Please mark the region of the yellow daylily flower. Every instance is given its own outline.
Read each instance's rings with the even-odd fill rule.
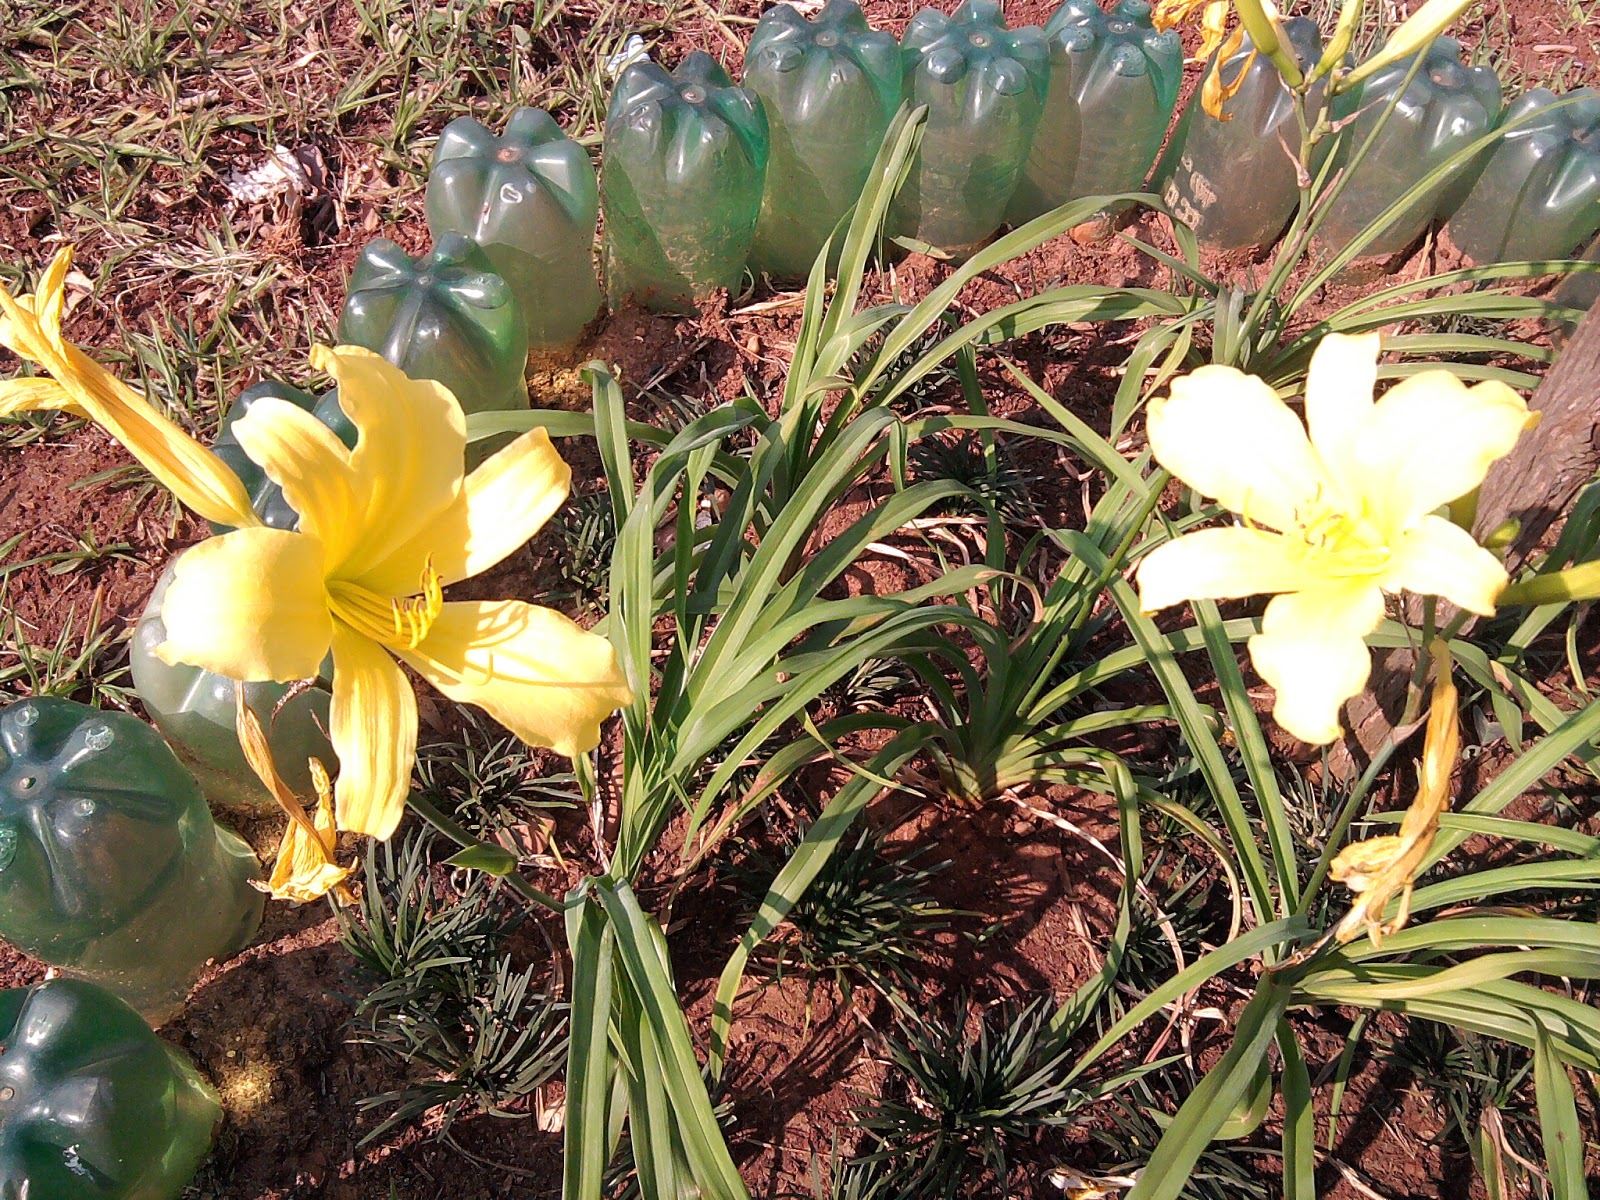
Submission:
[[[118,440],[178,499],[208,521],[236,527],[260,526],[244,486],[222,460],[152,408],[146,400],[62,337],[61,322],[65,306],[65,284],[72,258],[70,246],[59,251],[42,276],[37,293],[14,298],[0,285],[0,343],[23,359],[33,361],[49,373],[50,379],[28,378],[0,381],[0,417],[27,411],[60,410],[91,419]]]
[[[1364,640],[1383,620],[1386,592],[1437,595],[1470,612],[1491,616],[1508,576],[1497,558],[1435,510],[1471,492],[1537,417],[1513,390],[1493,380],[1468,387],[1442,369],[1410,376],[1373,401],[1380,338],[1370,335],[1325,337],[1313,357],[1306,392],[1306,424],[1261,380],[1228,367],[1207,366],[1174,381],[1170,396],[1151,402],[1147,426],[1153,456],[1173,475],[1244,519],[1241,524],[1186,534],[1150,552],[1138,570],[1141,607],[1149,614],[1189,599],[1228,599],[1274,593],[1249,651],[1257,672],[1276,690],[1274,717],[1293,736],[1316,745],[1340,737],[1339,709],[1367,683],[1371,660]]]
[[[289,818],[270,880],[266,883],[251,883],[276,899],[305,904],[332,892],[340,904],[354,903],[354,897],[345,883],[356,867],[341,867],[334,858],[337,838],[332,787],[323,764],[315,757],[308,760],[317,800],[315,814],[309,816],[277,771],[265,731],[245,700],[242,689],[236,689],[237,734],[248,764]]]
[[[523,434],[463,479],[465,438],[461,405],[441,384],[410,379],[378,355],[356,347],[315,348],[311,360],[339,383],[341,406],[359,432],[352,451],[311,415],[282,400],[262,399],[233,427],[238,441],[302,515],[298,531],[271,530],[256,520],[241,486],[226,466],[59,336],[63,258],[57,258],[34,299],[4,301],[6,343],[55,373],[60,392],[32,385],[0,394],[13,407],[68,407],[62,396],[108,430],[201,515],[239,528],[196,545],[181,558],[162,606],[168,638],[156,651],[165,661],[194,664],[238,680],[293,680],[314,676],[331,649],[333,660],[330,735],[341,765],[335,795],[339,828],[387,839],[401,819],[416,750],[416,697],[395,659],[403,661],[452,699],[481,706],[524,741],[574,757],[598,745],[600,721],[632,698],[609,642],[551,610],[516,601],[443,602],[442,588],[495,566],[536,532],[566,497],[571,474],[542,429]]]
[[[1448,650],[1436,642],[1434,649],[1436,676],[1431,702],[1418,793],[1402,820],[1399,834],[1374,837],[1346,846],[1330,865],[1330,878],[1347,886],[1358,898],[1332,934],[1341,945],[1366,932],[1375,948],[1381,948],[1383,938],[1403,928],[1408,920],[1416,873],[1433,845],[1443,813],[1449,805],[1449,781],[1459,750],[1458,694],[1451,677],[1452,665]],[[1395,918],[1385,923],[1381,918],[1389,902],[1397,893],[1400,897]]]

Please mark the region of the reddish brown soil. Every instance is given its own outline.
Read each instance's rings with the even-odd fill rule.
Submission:
[[[433,1139],[427,1122],[361,1148],[356,1142],[376,1123],[355,1102],[404,1082],[386,1060],[347,1042],[346,962],[327,909],[271,906],[257,946],[208,971],[165,1034],[194,1057],[225,1098],[228,1118],[192,1195],[210,1200],[475,1200],[549,1197],[559,1192],[560,1136],[530,1121],[466,1118],[454,1128],[462,1153]],[[897,843],[928,846],[955,865],[940,878],[940,901],[969,913],[962,932],[998,927],[981,945],[955,935],[938,938],[921,977],[926,1001],[966,991],[980,1001],[1071,990],[1099,966],[1120,880],[1090,844],[999,800],[974,812],[939,797],[883,799],[870,815]],[[852,1144],[854,1106],[882,1082],[885,1006],[862,988],[846,1001],[832,985],[787,976],[779,983],[751,978],[739,1003],[729,1070],[732,1145],[756,1196],[806,1195],[813,1165],[837,1138]],[[128,461],[99,431],[80,427],[0,454],[0,543],[20,533],[11,561],[68,550],[85,531],[128,550],[67,574],[29,566],[8,576],[5,605],[34,644],[48,643],[95,611],[113,631],[132,623],[165,559],[203,534],[200,524],[126,480],[77,489],[75,482]],[[628,310],[606,320],[572,360],[534,363],[535,403],[581,410],[589,397],[573,367],[591,356],[610,363],[643,417],[655,416],[665,394],[708,402],[749,392],[765,402],[778,394],[799,321],[798,298],[764,293],[724,300],[682,321]],[[359,245],[382,233],[417,251],[427,243],[413,184],[390,166],[346,148],[331,195],[309,211],[247,213],[250,234],[289,269],[295,282],[268,300],[289,336],[329,327]],[[1436,1109],[1372,1059],[1362,1059],[1333,1159],[1319,1179],[1327,1196],[1468,1196],[1466,1164],[1428,1142],[1442,1124]],[[1163,272],[1123,242],[1059,239],[965,289],[956,308],[971,314],[1063,282],[1163,286]],[[1054,329],[1011,348],[1033,379],[1087,418],[1104,425],[1132,326]],[[716,976],[737,934],[723,863],[714,857],[671,914],[674,962],[696,1031],[703,1036]],[[254,134],[222,130],[207,155],[214,178],[195,195],[168,195],[158,166],[130,211],[175,233],[215,228],[223,200],[218,180],[260,151]],[[1578,55],[1587,81],[1595,81],[1600,29],[1569,30],[1556,0],[1500,2],[1522,67],[1536,72],[1561,55]],[[706,47],[734,67],[745,21],[764,6],[754,0],[680,6],[663,58]],[[37,266],[62,234],[40,194],[9,182],[0,192],[0,261]],[[69,318],[69,334],[89,347],[109,344],[112,305],[124,317],[151,305],[190,304],[203,325],[217,296],[199,286],[171,291],[125,287],[82,304]],[[1041,478],[1032,496],[1044,521],[1080,521],[1086,497],[1071,459],[1039,444],[1018,449],[1023,465]],[[539,594],[551,584],[549,534],[495,575],[471,586],[485,594]],[[1057,789],[1023,798],[1112,843],[1116,826],[1105,798]],[[1043,1171],[1061,1162],[1095,1162],[1080,1141],[1041,1139],[1010,1196],[1054,1196]],[[341,5],[322,19],[327,55],[307,68],[306,87],[330,64],[359,63],[365,51],[358,20]],[[873,298],[922,295],[946,268],[914,256],[874,283]],[[849,576],[850,590],[888,590],[923,581],[899,559],[875,559]],[[1341,1053],[1347,1022],[1334,1013],[1305,1029],[1314,1078]],[[983,376],[995,413],[1035,422],[1046,419],[994,369]],[[1201,1070],[1220,1057],[1227,1031],[1218,1021],[1193,1020],[1188,1044]],[[897,33],[919,5],[911,0],[868,0],[874,23]],[[0,945],[0,986],[40,979],[43,967]],[[1454,265],[1448,247],[1429,248],[1387,270],[1413,276]],[[563,446],[580,479],[600,477],[592,447],[576,440]],[[111,247],[87,243],[78,261],[91,278],[114,268]],[[1047,16],[1054,0],[1018,0],[1005,6],[1014,24]],[[818,536],[842,526],[883,483],[872,480]],[[1200,1002],[1236,1012],[1242,996],[1224,985]],[[812,771],[798,785],[815,797],[840,780]],[[1372,289],[1370,279],[1317,299],[1320,308]],[[275,838],[269,821],[244,831],[265,851]],[[92,109],[93,97],[56,97],[56,110]],[[1251,265],[1237,257],[1208,265],[1241,278]],[[1139,235],[1170,247],[1159,222],[1144,221]],[[593,5],[572,3],[566,22],[591,21]],[[666,899],[658,879],[643,882],[646,904]],[[574,832],[573,869],[586,869],[584,840]],[[448,725],[439,705],[424,703],[425,723]],[[404,194],[414,207],[397,215],[392,200]]]

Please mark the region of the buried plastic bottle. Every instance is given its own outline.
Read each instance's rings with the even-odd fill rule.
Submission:
[[[444,128],[435,149],[425,199],[428,226],[436,242],[452,233],[468,236],[481,247],[489,265],[509,284],[525,320],[529,346],[539,348],[571,345],[602,306],[593,253],[598,214],[598,188],[595,170],[587,150],[570,140],[548,113],[535,107],[515,109],[500,137],[470,117],[459,117]]]
[[[266,730],[276,766],[289,787],[298,795],[313,795],[308,759],[315,757],[330,767],[337,759],[324,731],[329,727],[330,692],[322,683],[298,686],[268,681],[243,683],[190,664],[168,664],[155,651],[167,637],[160,606],[175,570],[175,562],[161,575],[145,609],[134,628],[130,644],[130,667],[135,690],[158,729],[198,782],[206,798],[217,808],[270,806],[276,811],[276,803],[245,760],[238,738],[236,689],[242,688],[248,704]]]
[[[1583,87],[1560,97],[1545,88],[1535,88],[1507,107],[1499,125],[1505,132],[1469,193],[1446,225],[1454,243],[1475,263],[1555,259],[1568,257],[1600,229],[1600,92]]]
[[[1107,13],[1095,0],[1067,0],[1043,27],[1051,60],[1048,100],[1006,219],[1016,225],[1077,198],[1139,190],[1154,163],[1176,104],[1182,74],[1183,48],[1177,31],[1156,32],[1147,0],[1123,0]]]
[[[510,286],[491,269],[483,251],[471,239],[456,233],[440,236],[431,254],[414,259],[388,238],[373,241],[364,248],[353,271],[338,328],[339,341],[376,351],[413,379],[438,381],[454,393],[466,413],[527,408],[527,324]]]
[[[1163,181],[1161,195],[1177,219],[1189,225],[1203,243],[1222,250],[1271,245],[1294,215],[1300,196],[1295,159],[1301,149],[1293,96],[1267,56],[1255,54],[1247,36],[1239,50],[1222,65],[1223,77],[1231,83],[1244,71],[1239,90],[1222,104],[1223,121],[1203,112],[1199,88],[1187,104],[1157,177]],[[1282,22],[1285,39],[1306,71],[1321,57],[1322,47],[1317,25],[1304,17]],[[1332,115],[1337,121],[1351,114],[1361,99],[1357,88],[1335,100]],[[1309,90],[1308,104],[1313,110],[1321,103],[1322,81]],[[1207,74],[1214,69],[1215,55],[1206,65]]]
[[[832,0],[809,22],[786,3],[769,10],[758,22],[747,51],[744,84],[761,98],[769,124],[771,144],[761,211],[750,255],[751,269],[783,277],[806,276],[837,223],[858,199],[902,95],[902,70],[899,48],[891,34],[871,30],[854,0]]]
[[[68,700],[34,697],[0,709],[0,937],[49,964],[108,988],[159,1025],[180,1005],[199,970],[210,960],[227,958],[248,944],[261,920],[264,896],[249,884],[261,868],[245,842],[216,824],[197,785],[153,728],[129,714],[100,711]]]
[[[995,0],[968,0],[951,16],[925,8],[910,21],[902,38],[906,94],[913,104],[929,107],[922,143],[891,214],[891,227],[956,256],[970,254],[1000,227],[1019,181],[1045,106],[1050,79],[1050,59],[1042,30],[1035,26],[1009,30]]]
[[[1443,166],[1492,129],[1501,109],[1501,83],[1489,66],[1468,67],[1460,61],[1460,45],[1454,38],[1437,38],[1408,85],[1411,61],[1399,62],[1374,74],[1364,83],[1361,110],[1343,134],[1345,155],[1352,162],[1342,190],[1329,210],[1319,234],[1332,246],[1341,249],[1427,175]],[[1473,184],[1487,159],[1486,150],[1463,162],[1396,214],[1361,253],[1371,255],[1393,254],[1409,246],[1440,213],[1452,210]]]
[[[1594,266],[1596,270],[1571,273],[1561,284],[1553,297],[1556,303],[1583,311],[1593,308],[1600,299],[1600,236],[1596,236],[1580,257],[1586,263]]]
[[[44,1200],[178,1200],[208,1153],[223,1113],[218,1098],[185,1056],[156,1036],[134,1010],[106,990],[78,979],[52,979],[29,988],[0,991],[0,1196]]]
[[[736,86],[712,57],[699,51],[689,54],[672,74],[648,60],[631,64],[619,78],[607,112],[600,182],[605,216],[605,283],[609,303],[615,308],[631,297],[647,309],[684,312],[718,288],[739,288],[760,213],[769,148],[769,129],[763,106],[754,92]]]

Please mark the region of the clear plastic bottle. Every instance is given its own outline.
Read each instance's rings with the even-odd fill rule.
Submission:
[[[378,239],[364,247],[353,271],[338,329],[340,343],[362,346],[382,355],[411,378],[437,381],[451,390],[467,414],[528,407],[526,372],[528,353],[527,326],[510,285],[490,268],[483,251],[469,237],[445,233],[430,254],[414,259],[392,240]]]
[[[424,203],[429,228],[436,243],[450,232],[470,237],[482,248],[490,267],[510,285],[525,320],[529,345],[538,349],[572,345],[602,306],[593,253],[598,216],[598,184],[588,151],[569,139],[547,112],[533,107],[514,110],[501,137],[470,117],[459,117],[444,128],[436,145]]]
[[[717,288],[739,288],[760,212],[769,147],[768,121],[758,96],[735,85],[717,62],[704,52],[693,52],[670,74],[648,59],[628,66],[619,78],[608,109],[600,174],[604,216],[605,283],[608,300],[614,308],[631,296],[645,308],[663,311],[688,311]]]
[[[1415,184],[1492,129],[1501,109],[1501,83],[1489,66],[1468,67],[1461,60],[1459,42],[1442,36],[1429,48],[1424,62],[1398,100],[1394,100],[1411,70],[1411,60],[1393,64],[1370,77],[1363,86],[1361,110],[1343,134],[1343,154],[1349,161],[1378,130],[1364,158],[1352,170],[1319,232],[1324,240],[1340,249]],[[1476,179],[1487,158],[1483,153],[1458,167],[1394,218],[1363,252],[1370,255],[1392,255],[1412,243],[1440,212],[1454,207]]]
[[[1450,217],[1447,228],[1455,245],[1476,263],[1565,258],[1600,229],[1600,92],[1585,87],[1559,97],[1545,88],[1535,88],[1507,107],[1499,124],[1507,131],[1489,158],[1471,191]]]
[[[856,203],[902,95],[902,68],[898,44],[890,34],[871,30],[854,0],[832,0],[809,22],[786,3],[772,8],[758,21],[746,56],[744,85],[761,98],[769,124],[771,144],[761,212],[749,258],[752,270],[782,277],[805,277],[838,221]]]
[[[1222,250],[1269,245],[1277,240],[1294,213],[1299,197],[1294,157],[1300,149],[1292,95],[1268,57],[1256,55],[1238,91],[1222,105],[1223,121],[1203,112],[1199,88],[1190,99],[1159,173],[1164,180],[1161,195],[1178,219],[1191,226],[1202,243]],[[1306,71],[1320,59],[1322,48],[1318,26],[1304,17],[1282,22],[1286,42]],[[1232,82],[1249,60],[1253,48],[1247,36],[1240,48],[1223,66],[1224,77]],[[1355,91],[1340,97],[1333,115],[1339,119],[1353,111],[1360,98]],[[1321,83],[1310,92],[1312,108],[1320,103]],[[1212,71],[1215,55],[1205,70]]]
[[[106,990],[80,980],[57,978],[28,988],[0,991],[0,1196],[29,1200],[179,1200],[209,1150],[223,1114],[217,1096],[184,1055],[156,1036],[135,1011]]]
[[[1175,107],[1182,75],[1183,47],[1177,31],[1156,32],[1147,0],[1121,0],[1108,13],[1094,0],[1067,0],[1043,27],[1052,60],[1047,105],[1006,218],[1016,225],[1077,198],[1138,190],[1154,164]]]
[[[153,728],[127,713],[105,712],[62,699],[33,697],[0,709],[0,936],[36,958],[110,989],[158,1025],[179,1006],[205,962],[229,957],[249,943],[262,919],[263,895],[249,884],[261,869],[249,846],[216,824],[197,785]]]
[[[996,0],[966,0],[953,16],[923,8],[909,23],[902,38],[906,93],[914,105],[926,105],[929,111],[921,146],[892,212],[892,228],[957,256],[971,254],[1002,225],[1045,108],[1050,79],[1050,58],[1042,30],[1035,26],[1008,30]]]

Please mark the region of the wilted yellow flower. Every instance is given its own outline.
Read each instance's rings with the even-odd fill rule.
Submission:
[[[289,818],[270,880],[256,886],[276,899],[304,903],[317,899],[332,891],[342,905],[355,900],[345,883],[355,866],[341,867],[334,858],[337,836],[331,783],[321,762],[314,758],[308,760],[317,800],[315,813],[310,816],[277,772],[268,740],[255,714],[244,698],[243,689],[236,689],[236,727],[246,761]]]
[[[0,381],[0,417],[35,410],[61,410],[93,420],[123,444],[158,480],[200,516],[214,523],[244,527],[261,525],[243,485],[225,463],[160,414],[139,395],[62,337],[61,322],[65,304],[65,280],[71,264],[71,249],[60,250],[41,278],[37,294],[14,298],[0,285],[0,344],[47,370],[52,378],[24,378]]]
[[[1164,32],[1188,22],[1197,11],[1201,13],[1202,43],[1191,62],[1203,61],[1224,42],[1233,0],[1156,0],[1151,13],[1151,20],[1157,31]]]
[[[1371,335],[1325,337],[1313,357],[1306,392],[1307,427],[1262,380],[1228,367],[1208,366],[1175,380],[1169,397],[1152,402],[1147,422],[1153,457],[1178,478],[1242,518],[1242,524],[1187,533],[1145,557],[1137,574],[1142,608],[1151,613],[1188,599],[1224,599],[1274,593],[1249,651],[1257,671],[1276,691],[1274,716],[1282,727],[1303,741],[1322,745],[1340,737],[1339,709],[1366,685],[1371,660],[1364,640],[1384,619],[1385,592],[1436,595],[1477,614],[1491,615],[1508,577],[1497,558],[1435,510],[1478,488],[1492,462],[1506,454],[1533,419],[1521,397],[1500,382],[1484,382],[1469,388],[1444,370],[1429,370],[1407,378],[1373,402],[1380,339]]]
[[[1452,680],[1450,655],[1438,642],[1434,649],[1436,677],[1432,694],[1418,794],[1404,816],[1398,834],[1374,837],[1346,846],[1330,864],[1330,878],[1347,886],[1358,898],[1333,933],[1338,943],[1345,944],[1366,931],[1375,948],[1381,948],[1382,939],[1406,926],[1417,871],[1431,849],[1449,801],[1449,781],[1459,750],[1458,694]],[[1394,895],[1400,895],[1396,916],[1389,922],[1381,918]]]
[[[1152,21],[1158,32],[1174,28],[1190,18],[1197,11],[1202,11],[1201,23],[1202,39],[1194,61],[1205,61],[1215,52],[1215,59],[1201,84],[1202,110],[1218,121],[1232,120],[1221,107],[1239,91],[1259,53],[1267,55],[1289,86],[1298,86],[1304,79],[1291,49],[1286,51],[1278,12],[1271,0],[1158,0],[1152,12]],[[1224,65],[1240,50],[1247,30],[1251,38],[1252,49],[1231,80],[1223,79]],[[1237,11],[1242,23],[1229,34],[1227,27],[1230,10]]]
[[[156,651],[166,661],[197,665],[234,679],[288,681],[316,676],[331,649],[333,666],[330,736],[341,763],[336,795],[339,828],[387,839],[401,819],[415,755],[417,701],[396,657],[453,699],[481,706],[523,740],[573,757],[598,745],[600,721],[632,698],[609,643],[556,612],[517,601],[443,602],[442,588],[494,566],[533,536],[566,497],[571,473],[541,428],[522,435],[464,478],[465,422],[457,399],[438,383],[412,380],[379,356],[357,347],[315,348],[312,363],[337,379],[340,405],[359,433],[352,451],[310,414],[282,400],[262,399],[234,427],[235,437],[301,515],[297,531],[267,529],[255,518],[237,478],[217,459],[59,336],[64,254],[26,305],[0,292],[7,322],[0,340],[57,374],[58,392],[33,386],[0,392],[0,412],[63,406],[64,393],[205,517],[240,527],[196,545],[179,560],[161,610],[168,638]]]

